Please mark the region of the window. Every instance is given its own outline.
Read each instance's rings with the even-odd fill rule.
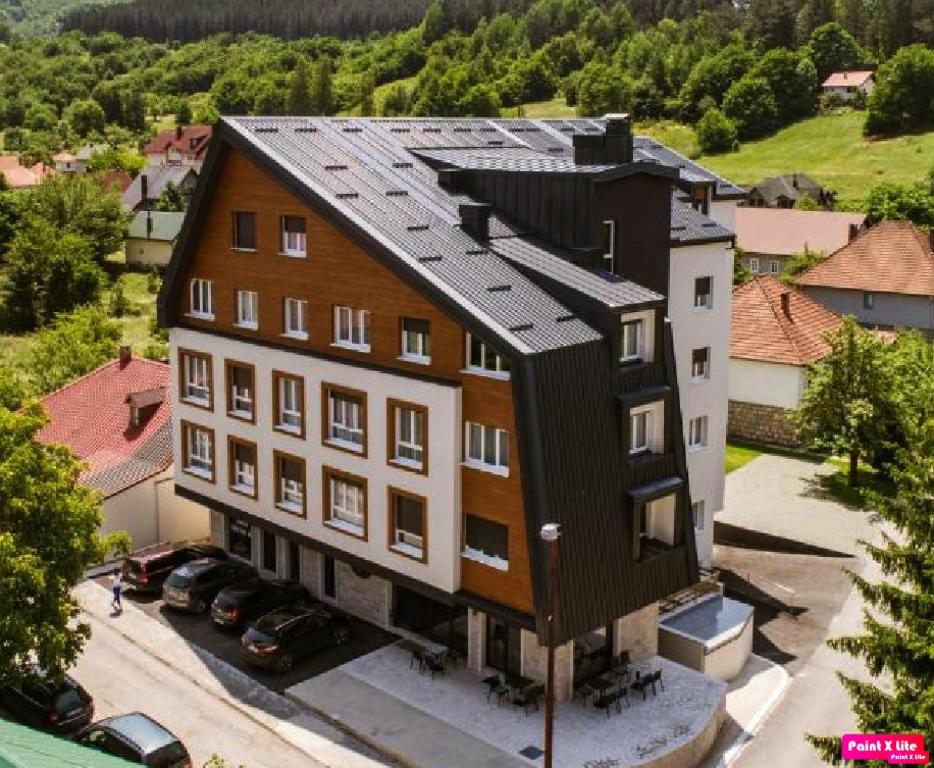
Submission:
[[[230,517],[228,521],[227,531],[228,535],[228,547],[231,554],[249,561],[252,561],[252,540],[251,527],[249,523],[245,521]]]
[[[389,457],[391,462],[407,469],[422,471],[427,469],[427,450],[426,441],[427,409],[417,405],[390,400],[388,404],[390,445]]]
[[[760,262],[758,257],[751,257],[749,263],[749,267],[751,272],[755,274],[755,273],[759,273],[760,269]]]
[[[231,489],[238,493],[255,498],[256,494],[256,448],[255,444],[230,436],[228,440],[229,472],[229,481]]]
[[[615,221],[611,220],[605,220],[602,225],[602,245],[604,266],[607,271],[613,273],[615,272]]]
[[[183,457],[184,471],[210,481],[214,482],[214,435],[212,430],[182,421]]]
[[[694,307],[698,309],[711,309],[712,305],[712,277],[699,277],[695,279],[694,298]]]
[[[284,302],[284,335],[291,338],[308,340],[307,312],[307,301],[291,298],[286,298]]]
[[[238,211],[233,213],[233,248],[240,250],[255,250],[257,246],[256,229],[256,218],[255,213]]]
[[[324,487],[326,495],[324,508],[325,514],[325,523],[334,528],[353,535],[365,538],[367,525],[366,514],[366,497],[365,480],[326,468],[324,472],[325,478]]]
[[[496,352],[490,345],[473,335],[467,333],[467,371],[489,375],[497,375],[503,378],[507,378],[510,370],[508,361]]]
[[[323,409],[327,414],[323,438],[325,442],[346,450],[366,454],[365,435],[366,418],[364,393],[335,387],[331,385],[324,385],[325,401]]]
[[[390,488],[389,498],[391,521],[389,547],[399,553],[424,562],[426,558],[426,519],[424,498]]]
[[[705,528],[705,502],[702,500],[691,503],[691,511],[694,529],[700,531]]]
[[[191,280],[190,291],[190,315],[197,318],[210,320],[214,320],[213,295],[213,281],[198,278]]]
[[[190,404],[209,409],[213,407],[212,381],[213,381],[211,356],[186,350],[180,350],[181,399]]]
[[[256,291],[244,290],[237,290],[236,317],[236,325],[239,327],[254,330],[258,329],[258,294]]]
[[[304,383],[301,377],[274,371],[273,376],[274,406],[274,429],[280,431],[303,437],[304,433]]]
[[[505,430],[466,421],[466,446],[465,451],[467,464],[472,467],[507,475],[509,466],[509,435]]]
[[[697,450],[706,446],[707,442],[707,432],[708,418],[706,415],[690,419],[688,426],[688,448],[692,450]]]
[[[370,311],[343,306],[336,306],[334,310],[334,344],[340,346],[366,352],[370,352]]]
[[[652,412],[648,410],[641,410],[630,414],[629,454],[632,455],[647,452],[649,451],[649,439],[652,427]]]
[[[289,215],[281,216],[282,235],[281,246],[282,253],[289,256],[298,257],[304,257],[306,254],[306,219],[302,217]]]
[[[697,349],[692,350],[692,364],[691,375],[692,381],[699,382],[709,378],[709,347]]]
[[[627,362],[640,359],[642,355],[643,337],[643,320],[635,320],[633,321],[627,321],[622,323],[622,343],[621,362]]]
[[[468,513],[465,517],[465,528],[463,556],[467,558],[504,571],[508,569],[508,530],[506,526]]]
[[[255,373],[254,366],[233,361],[226,361],[227,389],[227,411],[229,416],[254,423],[255,419],[255,400],[254,379]]]
[[[305,513],[305,463],[303,459],[276,451],[274,453],[275,468],[276,506],[287,512],[304,517]]]
[[[429,321],[405,317],[402,319],[401,334],[401,357],[408,361],[424,364],[430,364],[430,342]]]
[[[874,293],[870,292],[865,292],[863,295],[863,308],[869,310],[874,309]]]
[[[780,262],[776,260],[770,260],[770,271],[772,275],[780,273]]]
[[[275,535],[269,531],[263,529],[262,534],[262,568],[268,571],[276,572],[277,568],[277,539]]]

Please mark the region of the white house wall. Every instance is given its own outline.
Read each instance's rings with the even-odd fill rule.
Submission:
[[[839,314],[853,315],[860,324],[913,328],[934,332],[934,296],[921,296],[886,293],[874,293],[874,308],[868,309],[863,307],[864,295],[861,291],[821,287],[801,286],[801,289],[813,298]]]
[[[731,359],[729,365],[729,400],[773,406],[789,409],[797,408],[806,384],[804,368],[799,366],[771,363],[740,359]]]

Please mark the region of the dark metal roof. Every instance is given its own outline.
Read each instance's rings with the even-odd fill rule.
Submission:
[[[672,196],[671,213],[671,241],[673,246],[679,246],[718,241],[731,241],[734,237],[734,233],[701,212],[696,210],[683,197],[679,192],[675,191]]]

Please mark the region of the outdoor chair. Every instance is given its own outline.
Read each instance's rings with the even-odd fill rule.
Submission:
[[[573,701],[579,701],[582,705],[586,706],[587,700],[594,694],[595,689],[586,682],[585,682],[575,688],[573,692]]]
[[[444,659],[438,657],[427,655],[423,655],[424,665],[426,669],[430,671],[432,680],[436,674],[443,674],[445,671]]]
[[[618,692],[610,692],[602,695],[594,700],[594,708],[605,710],[607,718],[609,718],[611,708],[615,707],[617,712],[621,712]]]
[[[419,674],[423,671],[425,663],[425,659],[421,648],[414,646],[411,649],[410,670],[417,662]]]
[[[526,716],[528,716],[530,709],[534,707],[535,711],[539,711],[539,701],[544,692],[544,687],[541,685],[533,685],[519,692],[513,700],[514,705],[522,708]]]
[[[635,691],[641,692],[644,700],[647,698],[647,692],[650,688],[654,696],[657,695],[656,684],[660,684],[663,691],[665,686],[661,680],[661,670],[655,672],[649,673],[635,680],[630,687]]]
[[[481,682],[488,686],[487,700],[489,700],[490,696],[494,691],[495,688],[502,685],[502,680],[498,674],[494,674],[484,678]]]

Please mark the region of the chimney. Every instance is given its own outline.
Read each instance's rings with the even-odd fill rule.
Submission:
[[[462,182],[464,178],[464,174],[463,170],[455,168],[445,168],[438,170],[437,179],[439,186],[446,190],[454,193],[463,191],[463,186]]]
[[[859,225],[854,223],[850,223],[849,226],[848,239],[851,241],[856,238],[859,233],[860,229]]]
[[[141,189],[141,199],[144,203],[148,198],[148,175],[144,173],[140,175]]]
[[[790,292],[786,291],[780,294],[781,305],[782,311],[788,320],[794,322],[791,315],[790,304]]]
[[[574,162],[579,165],[594,164],[620,164],[632,162],[633,148],[630,119],[628,114],[609,114],[604,117],[605,129],[603,133],[578,133],[573,136]]]
[[[119,364],[120,368],[126,367],[132,359],[132,351],[130,345],[122,345],[119,350]]]
[[[459,211],[462,230],[478,240],[485,241],[489,239],[489,220],[492,210],[491,204],[471,202],[459,205]]]
[[[177,124],[175,133],[176,141],[177,141],[181,139],[183,134],[183,126]]]

